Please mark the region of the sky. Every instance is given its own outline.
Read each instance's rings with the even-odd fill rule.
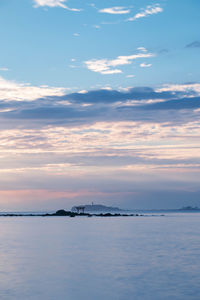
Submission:
[[[69,209],[75,204],[88,204],[92,203],[117,206],[130,209],[177,208],[184,206],[200,206],[200,34],[200,0],[162,0],[158,1],[140,0],[96,0],[92,1],[68,0],[0,0],[0,7],[0,167],[0,211],[41,210]]]

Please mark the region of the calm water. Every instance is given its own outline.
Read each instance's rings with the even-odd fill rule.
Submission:
[[[71,300],[84,299],[93,300],[158,300],[172,299],[189,300],[200,300],[200,213],[192,214],[169,214],[164,217],[101,218],[76,218],[58,217],[46,218],[38,217],[0,218],[0,299],[30,300],[60,300],[64,299]]]

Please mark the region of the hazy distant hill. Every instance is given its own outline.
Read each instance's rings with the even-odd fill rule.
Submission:
[[[195,207],[188,206],[184,207],[183,207],[179,210],[188,211],[200,211],[200,208],[199,207]]]
[[[111,207],[103,205],[98,204],[94,204],[92,205],[80,205],[84,207],[85,207],[85,212],[119,212],[124,210],[117,208],[119,207]],[[76,211],[76,206],[73,206],[71,210],[74,211]],[[79,206],[78,204],[77,206]]]

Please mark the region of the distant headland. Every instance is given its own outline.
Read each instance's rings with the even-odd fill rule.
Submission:
[[[187,206],[185,207],[183,207],[179,210],[186,211],[200,211],[200,208],[196,206],[197,207]]]

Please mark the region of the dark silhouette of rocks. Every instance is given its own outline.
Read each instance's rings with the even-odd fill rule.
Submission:
[[[84,217],[94,217],[92,216],[99,217],[124,217],[139,216],[143,216],[145,215],[133,214],[126,214],[114,213],[116,214],[108,213],[101,213],[97,214],[93,213],[94,214],[86,213],[80,213],[69,211],[65,211],[64,209],[60,209],[54,213],[45,213],[37,214],[29,213],[31,214],[15,213],[8,213],[0,214],[0,217],[57,217],[77,217],[75,216]]]
[[[58,216],[72,216],[70,215],[75,214],[70,211],[66,211],[63,209],[60,210],[56,211],[55,215]]]

